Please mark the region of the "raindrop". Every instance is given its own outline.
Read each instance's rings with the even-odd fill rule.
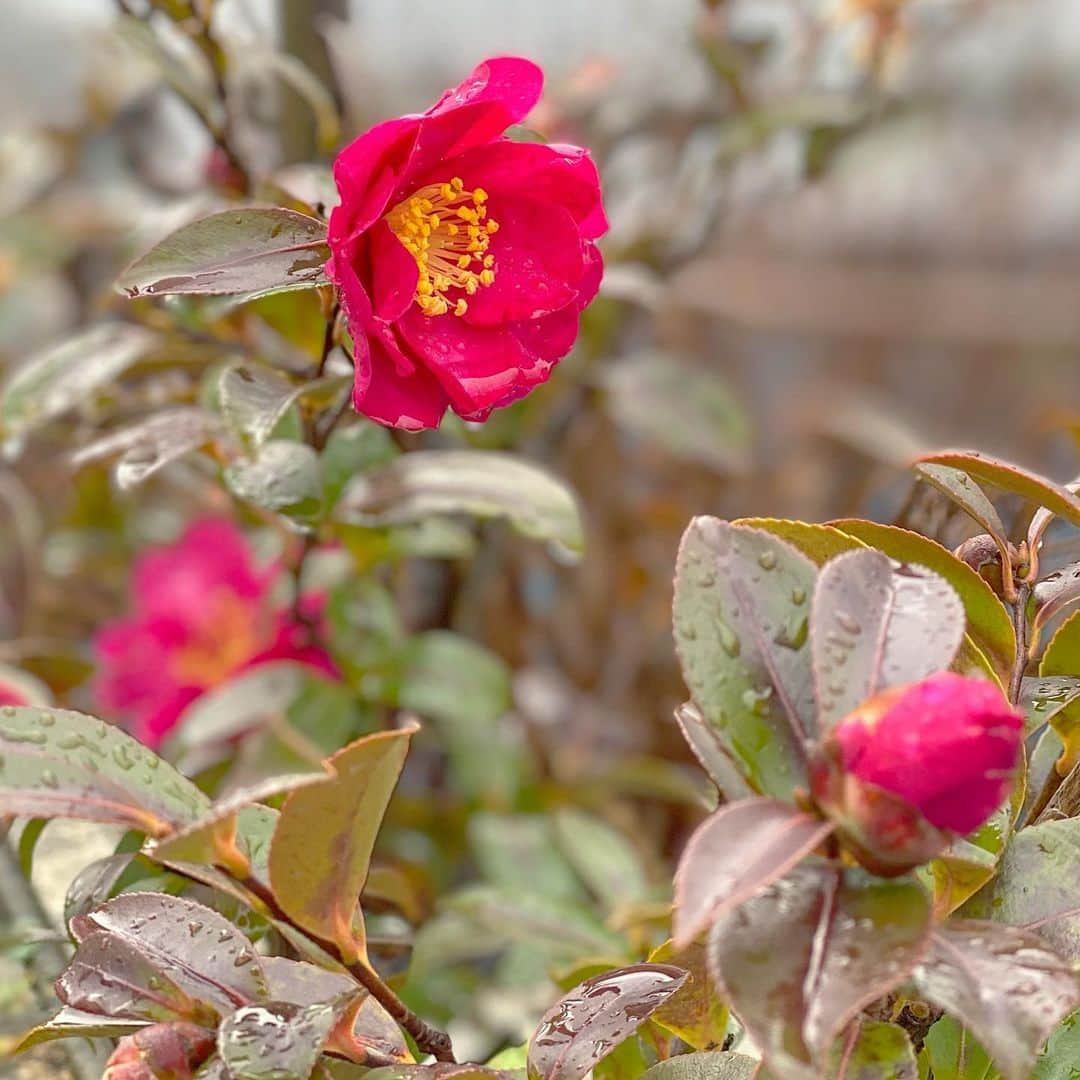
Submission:
[[[759,565],[763,570],[770,571],[776,567],[777,563],[777,557],[775,551],[771,550],[765,550],[760,553],[757,560]]]
[[[734,659],[740,655],[741,645],[739,638],[727,623],[718,619],[717,626],[717,630],[721,646],[724,652],[730,657]]]

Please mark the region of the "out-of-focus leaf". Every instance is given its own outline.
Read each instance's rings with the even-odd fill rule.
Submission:
[[[194,999],[211,1005],[223,1015],[242,1005],[265,998],[267,988],[259,957],[243,934],[224,917],[204,906],[187,899],[154,893],[124,893],[96,910],[73,920],[70,928],[78,943],[98,932],[103,932],[134,947],[153,965],[163,971],[176,986]]]
[[[845,1058],[846,1046],[843,1040],[834,1045],[830,1074],[839,1076],[842,1063],[846,1080],[919,1080],[919,1069],[911,1042],[905,1030],[896,1024],[863,1020],[860,1024],[855,1044]]]
[[[199,819],[209,806],[209,800],[192,783],[126,733],[101,721],[75,712],[43,708],[6,706],[0,709],[0,814],[39,817],[67,817],[124,825],[157,837]]]
[[[523,751],[501,720],[512,706],[510,670],[496,654],[461,636],[448,631],[432,630],[414,638],[406,648],[397,704],[437,723],[443,736],[456,782],[467,798],[505,804],[511,802],[520,783],[525,766]]]
[[[728,1007],[716,991],[708,971],[706,949],[703,942],[697,940],[684,949],[679,949],[669,940],[654,950],[649,957],[649,962],[672,965],[688,972],[689,978],[679,991],[653,1014],[652,1021],[698,1050],[710,1050],[720,1047],[726,1039],[730,1016]]]
[[[979,481],[1019,495],[1035,504],[1046,508],[1074,525],[1080,525],[1080,498],[1066,487],[1014,464],[999,460],[977,451],[948,450],[925,455],[919,459],[918,468],[922,471],[925,464],[937,465],[959,470]],[[995,533],[984,525],[986,532]]]
[[[75,1037],[96,1038],[121,1038],[149,1025],[149,1021],[134,1019],[119,1019],[64,1006],[49,1020],[28,1032],[13,1049],[14,1054],[20,1053],[40,1044],[58,1039]]]
[[[1064,621],[1048,643],[1040,662],[1039,673],[1042,678],[1074,678],[1080,670],[1080,612],[1075,612]],[[1063,750],[1056,767],[1060,775],[1067,775],[1080,759],[1080,703],[1068,702],[1061,709],[1053,708],[1046,717],[1063,744]]]
[[[714,727],[705,719],[700,710],[693,702],[686,702],[676,708],[675,719],[685,739],[694,755],[716,785],[726,800],[731,801],[750,797],[755,793],[737,766],[725,743]]]
[[[311,670],[297,661],[281,660],[258,665],[201,696],[182,714],[168,745],[174,753],[222,741],[267,724],[271,719],[283,717],[299,693]]]
[[[62,415],[69,410],[84,404],[100,389],[110,384],[148,352],[156,344],[157,336],[144,328],[125,323],[102,323],[28,358],[15,369],[0,389],[0,430],[6,440],[17,440],[30,430]]]
[[[311,1074],[334,1025],[346,1007],[348,997],[331,1003],[321,1002],[304,1006],[283,1002],[272,1002],[240,1008],[221,1023],[217,1036],[218,1053],[232,1076],[250,1080],[306,1080]]]
[[[32,584],[44,534],[43,516],[34,497],[14,471],[0,468],[0,639],[7,640],[17,638],[27,618]],[[35,697],[30,700],[36,704],[49,704],[48,700],[38,701]]]
[[[191,996],[169,979],[166,974],[135,942],[105,931],[96,931],[83,936],[69,965],[57,981],[55,987],[58,999],[67,1007],[112,1018],[141,1019],[157,1022],[184,1020],[203,1025],[214,1025],[218,1016],[210,1006]]]
[[[72,881],[67,890],[64,906],[64,923],[69,923],[71,919],[101,905],[111,897],[114,888],[131,864],[134,855],[128,853],[118,853],[94,861],[80,871]]]
[[[945,464],[920,463],[915,466],[918,475],[953,501],[981,526],[996,542],[1003,558],[1008,558],[1008,547],[1007,532],[996,510],[979,485],[975,483],[966,469]]]
[[[682,854],[675,880],[675,904],[672,934],[677,945],[684,948],[710,924],[789,872],[830,834],[835,826],[780,800],[753,798],[723,806],[696,830]]]
[[[750,433],[746,418],[716,368],[687,362],[670,355],[646,353],[623,360],[606,370],[604,381],[609,397],[609,407],[618,425],[631,434],[661,447],[677,458],[694,462],[725,472],[741,472],[747,468],[750,450]]]
[[[529,1044],[527,1068],[530,1080],[579,1080],[620,1043],[634,1033],[640,1025],[681,987],[687,978],[686,971],[668,965],[640,964],[612,971],[584,982],[566,995],[544,1015]]]
[[[1038,926],[1039,934],[1061,955],[1073,961],[1080,961],[1080,917],[1077,913],[1076,875],[1080,860],[1080,819],[1047,820],[1018,831],[1007,846],[992,884],[977,895],[964,910],[964,914],[979,918],[992,918],[1013,926]]]
[[[328,505],[334,505],[353,476],[388,464],[399,456],[400,452],[386,428],[373,422],[361,418],[347,425],[339,425],[331,434],[321,456],[324,484]]]
[[[680,1055],[658,1063],[642,1074],[641,1080],[753,1080],[761,1063],[756,1059],[743,1054],[716,1051]]]
[[[567,808],[556,812],[553,824],[564,854],[593,893],[603,901],[608,910],[615,910],[625,905],[644,900],[648,893],[648,884],[643,864],[637,851],[625,836],[602,819],[573,808]]]
[[[129,427],[108,434],[90,443],[72,455],[72,466],[80,467],[88,463],[116,456],[115,475],[118,487],[127,490],[143,482],[167,465],[213,442],[224,433],[220,422],[214,415],[199,407],[180,407],[163,411]]]
[[[327,760],[336,775],[330,782],[292,792],[284,806],[272,841],[269,864],[273,892],[284,911],[303,928],[338,945],[347,957],[363,960],[366,956],[360,921],[356,920],[359,898],[369,870],[372,851],[381,822],[404,763],[410,740],[417,727],[414,723],[406,728],[364,736]]]
[[[967,618],[967,631],[972,640],[991,660],[999,676],[1009,677],[1015,653],[1015,633],[1007,610],[986,582],[969,566],[936,542],[906,529],[858,519],[842,519],[832,523],[835,528],[902,563],[913,563],[927,568],[945,579],[961,598]]]
[[[470,847],[483,877],[492,884],[511,892],[518,891],[559,901],[568,901],[586,906],[587,894],[570,860],[560,848],[553,823],[547,815],[482,812],[471,815],[467,828]]]
[[[1040,1047],[1057,1024],[1080,1004],[1080,983],[1071,965],[1057,956],[1034,933],[995,922],[953,920],[935,930],[929,952],[914,972],[914,981],[921,994],[963,1021],[987,1048],[1006,1080],[1022,1080],[1029,1075]]]
[[[1075,1080],[1077,1064],[1080,1059],[1080,1013],[1074,1012],[1062,1022],[1051,1035],[1044,1051],[1037,1060],[1031,1073],[1030,1080]]]
[[[424,1065],[398,1065],[372,1070],[365,1075],[363,1080],[524,1080],[525,1076],[524,1070],[508,1070],[470,1064],[453,1064],[441,1063]]]
[[[327,283],[322,268],[328,257],[325,222],[287,209],[238,208],[209,216],[177,229],[131,265],[118,279],[116,288],[131,298],[145,295],[242,293],[262,295],[286,289],[307,288]]]
[[[973,1036],[953,1017],[945,1015],[931,1027],[925,1042],[925,1056],[935,1080],[983,1080],[993,1075],[990,1057]]]
[[[307,444],[282,440],[264,442],[250,457],[236,458],[225,470],[225,484],[236,496],[263,508],[283,514],[300,524],[313,524],[320,518],[323,507],[322,477],[317,452]]]
[[[815,721],[810,656],[806,647],[810,600],[816,575],[814,564],[785,542],[759,530],[731,525],[714,518],[696,517],[683,536],[677,563],[673,617],[677,649],[685,678],[698,708],[731,752],[744,776],[757,791],[789,799],[796,787],[807,787],[805,740],[813,734]]]
[[[998,860],[1010,835],[1010,807],[1004,806],[969,839],[956,838],[948,848],[918,872],[933,890],[935,914],[941,918],[957,909],[993,877]]]
[[[579,556],[584,546],[584,531],[576,498],[562,482],[538,466],[509,454],[491,451],[430,451],[407,453],[382,470],[356,479],[344,491],[337,510],[344,519],[372,525],[411,523],[432,515],[465,514],[480,518],[507,517],[518,532],[529,537],[550,542],[569,556]]]
[[[825,565],[820,574],[813,599],[810,635],[820,727],[827,730],[866,700],[883,690],[919,681],[950,666],[965,632],[965,614],[960,598],[944,579],[920,566],[893,566],[889,558],[878,552],[865,549],[842,554]]]
[[[905,979],[926,950],[931,927],[929,898],[920,886],[908,880],[874,878],[858,870],[841,871],[829,865],[807,861],[714,924],[710,939],[710,967],[730,1004],[753,1039],[764,1049],[770,1073],[779,1079],[817,1077],[835,1037],[862,1008]]]
[[[48,687],[38,679],[29,673],[6,664],[0,663],[0,691],[7,689],[12,691],[23,699],[26,704],[46,707],[52,704],[52,695]]]

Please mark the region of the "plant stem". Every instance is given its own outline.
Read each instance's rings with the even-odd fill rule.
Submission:
[[[1027,606],[1031,593],[1031,584],[1021,583],[1017,590],[1015,600],[1012,605],[1012,618],[1016,639],[1016,649],[1008,694],[1009,700],[1013,705],[1017,705],[1020,699],[1023,676],[1028,662],[1028,629]]]
[[[340,309],[340,304],[335,302],[328,314],[320,357],[316,372],[316,378],[321,377],[324,373],[330,354],[333,350],[337,320]]]
[[[372,968],[361,962],[347,962],[339,946],[308,931],[299,925],[280,907],[272,893],[264,884],[252,876],[236,880],[265,906],[274,918],[289,925],[312,941],[341,964],[412,1038],[421,1052],[433,1055],[438,1062],[456,1063],[449,1035],[429,1025],[412,1011]]]

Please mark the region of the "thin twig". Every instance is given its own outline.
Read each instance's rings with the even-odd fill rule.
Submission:
[[[1031,593],[1031,585],[1023,582],[1017,589],[1016,598],[1012,606],[1012,618],[1016,639],[1016,649],[1009,689],[1009,701],[1016,706],[1020,701],[1022,682],[1028,661],[1028,629],[1027,606]]]
[[[337,320],[341,305],[335,302],[332,307],[327,319],[321,352],[316,372],[316,379],[324,374],[329,357],[334,345]]]

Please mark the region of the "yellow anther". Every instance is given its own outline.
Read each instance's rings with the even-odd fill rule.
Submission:
[[[497,221],[493,219],[489,219],[486,223],[486,230],[488,234],[493,234],[497,232],[499,228],[499,225]]]
[[[484,269],[479,275],[480,285],[487,286],[492,284],[495,276],[493,270],[489,269]]]
[[[468,305],[466,300],[462,298],[457,301],[454,310],[454,314],[459,317],[464,315],[468,309]]]
[[[482,188],[479,187],[473,190],[472,197],[474,202],[478,205],[486,201],[489,197],[487,192]]]
[[[455,177],[451,179],[450,183],[454,191],[459,193],[464,190],[464,183],[460,177]]]

